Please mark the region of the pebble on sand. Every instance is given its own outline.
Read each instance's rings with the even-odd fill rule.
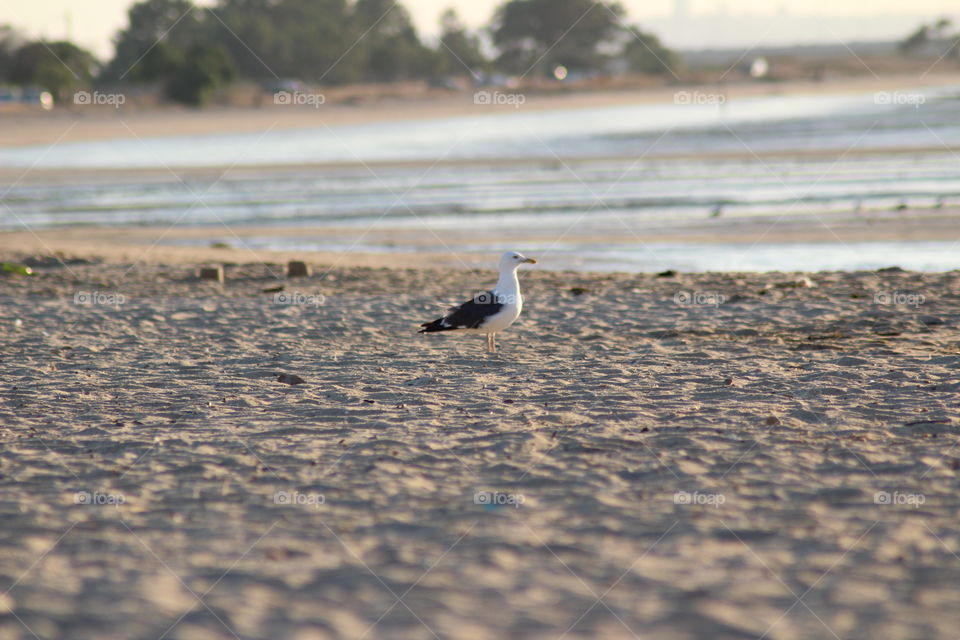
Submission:
[[[212,266],[201,267],[199,271],[199,278],[205,280],[214,280],[220,283],[225,282],[223,265],[214,265]]]
[[[298,376],[294,374],[284,374],[278,374],[277,381],[290,385],[304,384],[306,381]]]
[[[289,278],[300,277],[307,277],[312,274],[312,270],[310,266],[304,262],[300,261],[289,261],[287,268],[287,275]]]

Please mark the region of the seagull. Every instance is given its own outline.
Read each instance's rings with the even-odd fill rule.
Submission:
[[[517,273],[519,266],[526,263],[536,264],[536,260],[528,258],[515,251],[508,251],[502,255],[499,261],[499,279],[493,289],[479,293],[471,300],[451,309],[446,316],[421,325],[422,329],[417,333],[423,333],[463,329],[476,331],[486,334],[488,352],[496,352],[495,333],[504,330],[517,320],[522,310],[522,300]]]

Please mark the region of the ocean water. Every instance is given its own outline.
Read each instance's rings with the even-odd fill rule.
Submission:
[[[891,93],[887,101],[874,94],[835,96],[778,96],[735,100],[719,105],[648,104],[539,113],[522,111],[479,116],[250,134],[134,139],[63,144],[55,147],[0,148],[0,167],[74,168],[289,165],[291,169],[260,176],[247,171],[217,180],[183,182],[171,173],[170,180],[43,186],[16,186],[1,197],[0,229],[39,229],[65,225],[169,225],[211,227],[210,242],[222,236],[223,226],[300,227],[310,231],[292,239],[263,234],[245,240],[251,245],[282,249],[294,241],[299,249],[387,251],[410,250],[401,244],[332,243],[321,234],[325,227],[469,234],[473,229],[485,240],[470,244],[470,250],[495,250],[509,243],[510,234],[538,232],[553,253],[575,268],[646,270],[663,267],[697,271],[732,267],[734,255],[745,270],[871,268],[894,262],[904,267],[930,270],[955,269],[954,250],[911,243],[863,246],[853,253],[846,244],[723,246],[707,252],[695,244],[599,245],[578,239],[609,232],[648,237],[667,230],[676,233],[710,224],[734,225],[772,218],[813,225],[833,215],[855,215],[879,224],[901,206],[938,208],[960,204],[960,159],[950,148],[960,147],[960,88]],[[339,163],[336,169],[304,169],[300,164]],[[418,164],[382,166],[385,161],[414,161]]]

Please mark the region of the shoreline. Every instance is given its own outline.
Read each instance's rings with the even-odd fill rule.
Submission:
[[[514,106],[474,105],[471,92],[454,96],[420,100],[400,100],[356,106],[332,105],[318,109],[293,107],[237,108],[210,107],[202,110],[167,107],[132,110],[99,108],[81,110],[69,108],[40,113],[0,115],[5,129],[3,147],[12,148],[70,142],[107,140],[119,138],[249,133],[260,132],[274,128],[278,130],[364,124],[400,120],[424,120],[462,116],[514,112]],[[678,91],[700,90],[723,94],[733,98],[805,94],[826,94],[837,95],[919,87],[940,87],[960,84],[960,74],[932,74],[919,80],[913,75],[900,75],[880,78],[862,77],[831,78],[820,82],[804,81],[666,86],[642,89],[585,91],[551,94],[529,93],[523,106],[524,111],[535,112],[648,103],[670,103]]]
[[[518,250],[526,246],[551,246],[553,251],[566,245],[556,243],[562,228],[545,231],[525,228],[461,232],[434,229],[429,235],[418,229],[391,229],[388,222],[374,227],[213,225],[178,227],[154,226],[125,226],[113,227],[80,225],[28,231],[0,231],[0,253],[13,262],[41,254],[55,254],[111,264],[133,261],[145,264],[264,263],[282,264],[290,260],[306,260],[314,265],[412,268],[423,263],[423,255],[429,255],[432,263],[450,269],[482,267],[490,261],[491,252],[470,247],[479,244],[502,244],[505,232]],[[577,244],[628,247],[666,245],[718,246],[725,245],[744,246],[826,244],[837,246],[868,243],[960,241],[960,206],[935,210],[925,209],[814,217],[809,215],[756,217],[702,222],[679,227],[643,228],[628,234],[598,229],[577,231]],[[382,246],[382,251],[283,249],[250,249],[245,239],[307,239],[313,237],[348,247],[358,244]],[[226,242],[228,247],[193,245],[197,242]],[[550,270],[546,259],[537,270]],[[896,257],[891,255],[891,266],[896,265]]]

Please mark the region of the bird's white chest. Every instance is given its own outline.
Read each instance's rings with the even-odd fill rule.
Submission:
[[[488,317],[478,329],[480,331],[486,333],[492,333],[502,331],[514,323],[518,318],[522,310],[522,298],[518,294],[512,297],[506,296],[501,297],[504,301],[503,307],[495,314]]]

